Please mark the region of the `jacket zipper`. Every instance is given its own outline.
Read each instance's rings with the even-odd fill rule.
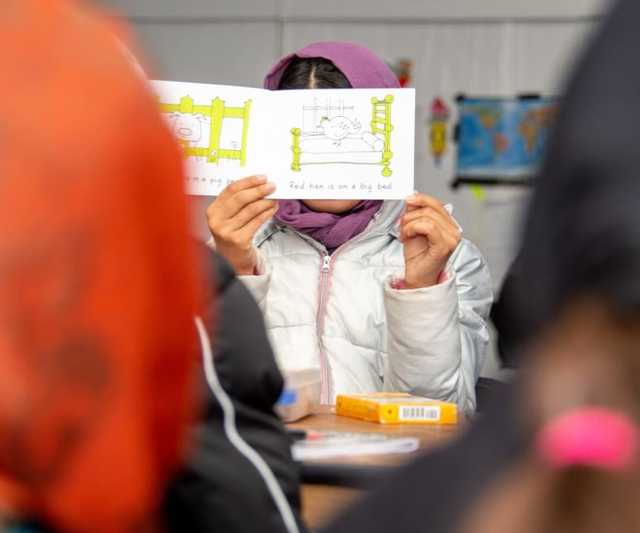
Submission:
[[[327,312],[327,308],[332,271],[336,256],[346,247],[361,239],[366,234],[371,224],[359,235],[351,241],[339,246],[330,256],[324,249],[321,251],[322,263],[319,282],[319,299],[316,320],[316,332],[318,343],[320,359],[321,383],[321,395],[320,400],[321,404],[329,404],[333,396],[334,388],[332,374],[327,354],[322,339],[324,332],[324,324]],[[380,211],[373,216],[372,222],[378,219]],[[315,246],[311,241],[312,246]]]
[[[326,309],[328,301],[331,269],[331,256],[325,252],[322,256],[322,264],[320,273],[319,288],[319,300],[316,320],[317,334],[319,349],[321,377],[321,395],[320,400],[321,404],[329,404],[332,396],[332,376],[327,354],[324,349],[322,338],[324,331],[324,322],[326,314]]]
[[[331,279],[336,256],[350,243],[348,242],[338,247],[331,256],[325,251],[322,252],[322,263],[320,275],[319,300],[316,321],[320,357],[321,375],[321,403],[326,405],[330,403],[334,393],[334,386],[330,363],[322,339],[324,332],[325,319],[327,314],[327,308],[331,283]],[[354,240],[358,239],[359,235]]]

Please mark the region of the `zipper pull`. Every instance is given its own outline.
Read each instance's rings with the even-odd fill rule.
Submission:
[[[329,272],[330,268],[331,257],[328,255],[324,255],[323,257],[322,272]]]

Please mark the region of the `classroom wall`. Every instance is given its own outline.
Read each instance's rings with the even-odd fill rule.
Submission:
[[[101,0],[104,5],[116,7],[132,16],[177,17],[183,18],[200,16],[219,17],[237,16],[255,18],[312,16],[316,18],[349,17],[360,19],[414,19],[418,17],[486,20],[490,18],[511,19],[529,19],[590,17],[601,13],[607,4],[601,0],[510,0],[397,0],[393,2],[378,0],[325,0],[321,2],[310,0],[108,0]]]
[[[516,250],[519,224],[529,193],[519,188],[450,189],[453,173],[453,149],[451,145],[440,167],[435,164],[428,150],[427,122],[430,102],[436,95],[445,98],[453,110],[453,97],[460,92],[470,95],[510,95],[533,92],[552,95],[559,91],[571,63],[606,8],[607,0],[483,0],[394,0],[324,0],[320,2],[304,0],[111,0],[105,3],[120,10],[130,18],[147,53],[153,74],[158,78],[259,86],[270,65],[283,54],[316,40],[334,39],[358,41],[370,47],[389,62],[406,56],[414,61],[414,85],[417,91],[416,188],[454,204],[456,216],[464,229],[464,234],[478,245],[489,262],[497,289]],[[210,198],[194,198],[195,232],[204,238],[208,234],[203,212]],[[485,374],[497,374],[493,355],[485,368]]]

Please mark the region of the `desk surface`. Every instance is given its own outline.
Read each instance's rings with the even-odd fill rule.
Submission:
[[[421,443],[418,451],[410,454],[393,454],[343,457],[328,459],[330,463],[382,465],[401,465],[417,457],[419,453],[446,443],[460,432],[461,425],[384,425],[335,415],[334,407],[323,406],[314,414],[294,423],[288,424],[288,427],[307,430],[381,433],[393,437],[417,437]],[[345,507],[363,494],[361,490],[319,485],[304,485],[302,493],[303,514],[310,528],[314,529],[324,524]]]

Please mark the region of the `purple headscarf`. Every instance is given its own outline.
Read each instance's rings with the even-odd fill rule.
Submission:
[[[370,50],[359,44],[347,42],[327,41],[313,43],[283,58],[274,65],[264,80],[264,88],[274,90],[278,89],[281,77],[291,61],[296,58],[323,58],[332,62],[345,76],[354,88],[399,88],[400,84],[396,76],[384,62]]]
[[[358,44],[346,42],[317,42],[309,45],[281,59],[270,71],[264,79],[264,88],[274,90],[278,88],[282,75],[291,61],[296,58],[323,58],[332,62],[348,79],[353,88],[400,88],[398,79],[388,66],[370,50]],[[322,213],[311,210],[299,200],[281,200],[275,218],[279,221],[313,238],[324,245],[331,252],[364,230],[383,203],[372,200],[359,202],[352,210],[343,214]]]

